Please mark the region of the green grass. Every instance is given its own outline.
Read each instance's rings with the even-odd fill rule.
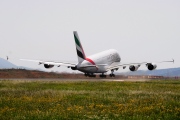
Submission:
[[[44,119],[86,119],[101,120],[103,119],[108,120],[106,119],[146,120],[154,120],[158,119],[163,120],[180,120],[180,80],[155,80],[143,82],[116,82],[94,81],[90,82],[86,81],[75,81],[77,82],[69,81],[65,82],[59,81],[36,81],[14,80],[0,80],[0,120],[19,119]]]

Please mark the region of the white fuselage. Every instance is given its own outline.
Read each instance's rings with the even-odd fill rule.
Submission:
[[[120,63],[121,59],[117,51],[113,49],[109,49],[111,50],[107,50],[93,55],[86,57],[88,58],[81,63],[78,63],[77,67],[77,71],[78,70],[82,72],[89,73],[103,73],[107,72],[107,69],[111,66],[118,65]]]

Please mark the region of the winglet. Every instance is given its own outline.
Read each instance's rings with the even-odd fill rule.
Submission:
[[[172,57],[172,61],[174,64],[174,59]]]

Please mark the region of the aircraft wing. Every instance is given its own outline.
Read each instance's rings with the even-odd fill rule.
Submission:
[[[60,66],[75,67],[76,65],[77,64],[66,62],[61,62],[47,61],[36,60],[24,59],[19,59],[25,61],[36,62],[40,64],[38,65],[42,64],[46,65],[44,64],[57,66],[59,67]]]
[[[174,59],[170,60],[172,61],[168,61],[154,62],[145,62],[135,63],[121,64],[113,66],[111,66],[107,69],[108,71],[111,70],[118,70],[121,66],[124,70],[126,67],[134,66],[135,68],[136,69],[137,69],[142,65],[146,65],[147,68],[149,64],[150,65],[153,65],[154,66],[154,70],[157,66],[156,64],[160,63],[169,62],[173,62],[174,64]],[[133,70],[135,71],[137,70]]]

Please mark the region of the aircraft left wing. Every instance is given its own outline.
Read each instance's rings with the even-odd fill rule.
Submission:
[[[168,61],[154,62],[147,62],[135,63],[121,64],[113,66],[111,66],[107,69],[108,71],[111,70],[118,70],[121,66],[124,70],[126,67],[130,67],[128,68],[132,71],[134,71],[138,70],[138,68],[142,65],[146,65],[146,66],[149,70],[153,70],[156,69],[157,65],[155,64],[167,62],[171,62],[174,63],[174,59],[170,60],[172,61]]]
[[[61,66],[74,67],[76,66],[76,64],[67,62],[61,62],[47,61],[36,60],[24,59],[19,59],[25,61],[36,62],[40,65],[41,64],[45,64],[43,65],[47,68],[52,68],[53,66],[57,66],[60,67]],[[48,67],[48,66],[49,66],[50,67]]]

